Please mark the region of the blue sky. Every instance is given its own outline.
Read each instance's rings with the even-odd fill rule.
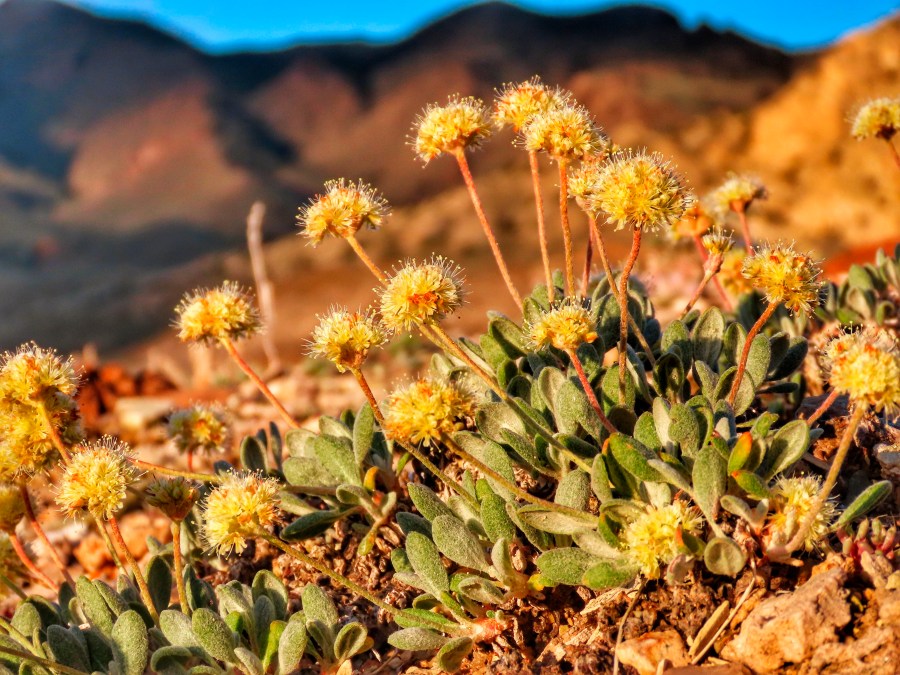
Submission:
[[[427,23],[467,5],[476,4],[473,0],[329,0],[65,0],[70,4],[81,6],[103,15],[143,19],[210,51],[221,52],[247,48],[262,49],[294,43],[360,39],[369,41],[386,42],[401,39]],[[718,29],[735,30],[764,43],[794,50],[816,48],[830,43],[849,31],[866,26],[900,9],[900,0],[741,0],[655,0],[649,4],[672,11],[690,28],[704,22]],[[514,0],[512,4],[543,13],[577,14],[622,4],[605,0]]]

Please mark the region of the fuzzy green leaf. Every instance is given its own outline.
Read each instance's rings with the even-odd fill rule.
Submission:
[[[301,594],[303,611],[308,621],[319,621],[329,627],[336,625],[339,620],[338,612],[331,598],[319,587],[308,583],[303,589]]]
[[[707,544],[704,550],[704,563],[709,571],[716,574],[734,577],[741,571],[746,563],[746,555],[737,543],[727,537],[714,537]]]
[[[325,468],[319,460],[305,457],[289,457],[284,461],[282,469],[286,480],[290,485],[333,486],[338,484],[339,480]]]
[[[275,611],[276,617],[283,619],[287,618],[287,608],[289,604],[289,596],[287,588],[283,582],[269,570],[259,570],[254,577],[251,588],[254,601],[263,596],[268,597],[273,604]]]
[[[467,432],[454,433],[454,441],[464,450],[480,460],[511,483],[515,483],[515,475],[512,462],[503,447],[497,443]],[[495,493],[503,497],[508,501],[514,500],[515,496],[512,491],[491,477],[486,477],[487,481]]]
[[[99,591],[86,576],[80,576],[76,582],[76,593],[82,609],[89,622],[107,636],[111,636],[114,623],[114,616],[108,605]]]
[[[705,445],[695,460],[692,472],[692,479],[694,490],[694,498],[709,523],[715,523],[720,499],[724,494],[727,486],[726,461],[712,445]]]
[[[353,451],[352,441],[348,438],[340,438],[333,436],[320,435],[313,442],[313,451],[321,464],[333,475],[338,478],[340,482],[355,485],[362,486],[362,476]]]
[[[251,651],[243,647],[235,647],[235,655],[239,663],[241,671],[249,675],[264,675],[264,669],[261,660]]]
[[[398,649],[410,651],[431,651],[436,650],[443,646],[449,639],[434,631],[423,628],[413,627],[399,630],[388,636],[387,641],[389,644]]]
[[[440,649],[435,658],[435,662],[439,668],[449,673],[454,673],[460,668],[464,659],[471,653],[474,648],[474,643],[472,639],[468,637],[459,637],[448,640]]]
[[[734,405],[734,414],[738,416],[744,413],[751,405],[755,397],[755,385],[752,378],[745,375],[742,379]],[[714,400],[718,402],[727,399],[736,376],[737,366],[728,369],[722,373],[714,393]]]
[[[872,484],[856,497],[853,501],[843,512],[835,524],[834,529],[840,528],[855,520],[864,516],[874,508],[892,492],[892,483],[886,479]]]
[[[493,543],[502,538],[510,540],[514,539],[516,534],[516,528],[506,511],[506,502],[499,496],[495,494],[486,496],[481,502],[481,521],[488,537]]]
[[[478,539],[458,518],[449,516],[439,516],[433,522],[433,540],[438,550],[451,560],[462,566],[484,572],[489,568],[484,551]]]
[[[305,652],[308,641],[308,633],[304,622],[297,620],[287,622],[278,644],[278,675],[286,675],[297,670]]]
[[[174,579],[172,573],[171,569],[166,561],[160,556],[153,556],[147,565],[145,572],[147,583],[153,603],[157,612],[160,612],[168,608],[172,593]]]
[[[334,649],[336,660],[342,662],[363,651],[368,634],[367,629],[360,623],[354,621],[343,626],[338,633],[334,642]]]
[[[416,483],[409,483],[408,488],[409,496],[419,513],[428,520],[432,521],[437,517],[442,515],[453,516],[453,512],[437,495],[434,491],[427,487]]]
[[[609,449],[619,465],[640,480],[645,481],[659,482],[663,480],[659,472],[650,466],[647,460],[658,459],[657,455],[634,439],[619,433],[614,433],[609,440]]]
[[[605,460],[602,454],[599,454],[594,457],[590,478],[590,486],[591,490],[599,501],[602,502],[613,498],[613,494],[610,485],[610,481],[606,466]]]
[[[500,315],[495,315],[490,320],[488,326],[488,333],[498,344],[508,358],[515,359],[525,355],[529,350],[526,344],[526,338],[523,329],[504,316]]]
[[[750,375],[754,384],[758,388],[766,379],[766,374],[768,373],[771,356],[771,350],[768,337],[761,335],[757,335],[752,342],[746,365],[746,374]]]
[[[440,595],[440,593],[449,591],[449,581],[447,573],[441,561],[437,547],[430,539],[419,533],[413,532],[408,535],[406,543],[406,552],[410,563],[418,576],[427,584],[433,595]]]
[[[240,460],[243,469],[253,472],[265,473],[267,469],[265,455],[266,448],[260,440],[254,436],[247,436],[242,439],[240,450]]]
[[[575,469],[564,476],[559,482],[556,493],[554,498],[554,502],[577,510],[582,510],[586,509],[589,501],[591,492],[590,487],[590,476],[584,471],[580,469]]]
[[[600,590],[624,585],[632,580],[638,573],[638,568],[631,563],[620,559],[603,560],[587,569],[583,574],[580,583],[594,590]]]
[[[401,511],[396,513],[394,517],[404,534],[407,535],[412,532],[418,532],[430,538],[432,534],[432,527],[430,522],[424,518],[416,514]]]
[[[591,405],[581,383],[567,379],[558,389],[554,403],[554,413],[558,430],[563,433],[576,434],[581,427],[599,443],[606,437],[607,433],[598,415]]]
[[[596,517],[586,513],[582,517],[574,514],[560,513],[538,505],[528,505],[518,509],[518,514],[524,522],[541,531],[556,534],[570,535],[585,529],[594,529],[596,525]]]
[[[765,482],[760,476],[753,472],[744,470],[740,470],[731,474],[737,484],[748,494],[757,499],[764,499],[769,497],[769,489]]]
[[[193,631],[204,650],[217,660],[234,663],[236,659],[234,651],[234,640],[232,631],[221,617],[210,609],[200,608],[194,611],[191,618]]]
[[[504,594],[495,584],[485,578],[474,575],[454,575],[454,580],[453,584],[454,590],[473,601],[485,605],[501,604],[504,600]]]
[[[71,631],[78,631],[77,627],[68,630],[60,625],[52,625],[48,627],[46,635],[49,658],[56,662],[85,671],[90,671],[89,656],[86,647]]]
[[[579,548],[570,547],[553,549],[542,554],[536,559],[536,564],[541,573],[541,577],[551,584],[579,585],[586,571],[601,562],[599,558]]]
[[[353,427],[353,437],[352,441],[353,451],[357,464],[361,465],[365,459],[368,453],[373,441],[375,430],[375,418],[373,410],[368,403],[361,407],[356,417]]]
[[[199,647],[200,644],[192,628],[192,623],[190,618],[178,610],[165,610],[160,613],[160,628],[167,640],[173,645],[188,648]]]
[[[282,531],[281,538],[288,540],[301,540],[317,536],[325,531],[332,525],[346,515],[346,510],[330,509],[332,510],[315,511],[301,516],[295,520]]]
[[[702,362],[711,366],[715,365],[722,350],[725,327],[725,318],[721,310],[715,307],[711,307],[703,312],[691,332],[691,338],[694,358],[694,362]]]
[[[793,420],[777,431],[769,447],[759,471],[764,478],[769,479],[793,466],[803,455],[809,447],[810,439],[809,427],[805,420]]]
[[[122,614],[115,623],[111,633],[114,659],[122,675],[142,675],[150,660],[149,637],[144,621],[136,611],[131,610]]]
[[[151,656],[150,665],[151,672],[163,675],[181,675],[187,673],[186,665],[194,655],[189,649],[177,646],[163,646],[155,650]]]
[[[669,428],[669,435],[672,440],[680,445],[682,453],[693,458],[699,450],[704,439],[699,415],[692,407],[682,404],[673,405],[669,412],[671,420],[671,424]]]

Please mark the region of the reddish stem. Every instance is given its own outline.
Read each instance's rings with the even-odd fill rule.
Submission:
[[[298,423],[260,377],[244,359],[238,352],[233,342],[230,338],[225,337],[220,340],[222,345],[239,367],[256,386],[265,397],[276,409],[287,424],[292,428],[299,428]]]
[[[565,294],[570,297],[574,292],[575,283],[574,278],[574,270],[573,249],[568,212],[568,187],[567,160],[561,157],[557,160],[559,173],[559,204],[561,224],[563,235],[565,262]]]
[[[824,399],[820,405],[810,417],[806,420],[809,427],[812,428],[816,422],[832,405],[838,397],[840,392],[836,389],[832,389],[828,396]]]
[[[753,340],[772,315],[777,308],[778,304],[770,303],[748,333],[744,345],[733,385],[727,399],[729,404],[733,406],[743,378],[746,369],[746,365]]]
[[[549,301],[553,305],[555,294],[555,286],[553,282],[544,214],[543,199],[541,189],[538,158],[537,151],[528,151],[536,210],[539,239]]]
[[[617,430],[608,418],[604,413],[596,396],[596,394],[587,377],[582,364],[575,350],[567,350],[567,353],[575,369],[584,390],[592,407],[597,414],[605,428],[608,430],[610,434],[616,433]]]
[[[585,260],[581,283],[581,297],[587,297],[593,253],[593,245],[592,238],[589,232],[589,236],[587,242]]]
[[[56,584],[41,570],[37,566],[28,554],[23,544],[15,532],[10,532],[9,537],[10,543],[21,561],[32,575],[42,584],[51,589],[55,588]]]
[[[742,206],[733,209],[737,214],[741,225],[743,238],[744,240],[746,250],[748,255],[753,254],[754,249],[750,232],[748,220],[746,216],[746,207]]]
[[[619,373],[619,405],[625,404],[626,388],[625,382],[626,374],[627,343],[630,314],[628,308],[628,285],[629,277],[640,251],[642,232],[642,228],[635,228],[633,232],[632,248],[624,266],[620,282],[619,300],[620,306],[620,333],[618,347],[619,353],[618,357]]]
[[[898,168],[900,168],[900,153],[897,149],[893,142],[893,139],[886,139],[889,149],[890,153],[894,160]]]
[[[34,510],[30,494],[26,485],[24,482],[19,482],[19,487],[25,510],[25,515],[32,529],[47,549],[49,555],[64,577],[74,590],[75,583],[69,571],[67,566],[62,559],[55,546],[50,542],[49,538],[43,528],[40,524]]]

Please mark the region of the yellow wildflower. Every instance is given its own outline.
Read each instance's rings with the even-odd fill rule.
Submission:
[[[411,260],[393,274],[381,292],[380,311],[383,323],[392,331],[404,330],[411,327],[435,323],[457,310],[462,304],[464,297],[460,268],[451,261],[441,257],[434,257],[431,261],[421,263]]]
[[[176,309],[176,326],[179,330],[178,337],[185,342],[208,342],[226,339],[238,339],[258,333],[262,327],[258,312],[251,299],[250,295],[235,282],[226,281],[218,288],[196,290],[184,298]]]
[[[406,442],[416,443],[420,442],[427,446],[437,441],[443,436],[465,428],[474,416],[476,405],[472,394],[455,381],[427,377],[414,382],[406,387],[394,391],[388,401],[384,427],[387,435],[391,438]]]
[[[277,511],[279,484],[273,479],[263,478],[251,473],[229,473],[211,492],[206,500],[204,508],[204,534],[207,542],[221,554],[225,554],[233,550],[240,554],[246,547],[248,538],[252,538],[259,527],[268,528],[277,522]]]
[[[413,143],[415,151],[425,163],[444,153],[452,154],[468,148],[478,147],[491,134],[492,128],[485,106],[481,100],[471,97],[450,96],[446,105],[430,104],[417,119],[414,126],[415,138]]]
[[[81,515],[86,511],[99,520],[109,520],[120,510],[125,499],[127,487],[137,479],[138,473],[128,458],[127,446],[113,438],[107,436],[94,443],[77,448],[70,461],[66,466],[56,498],[57,503],[66,516]]]
[[[369,312],[351,312],[345,309],[333,308],[325,315],[320,317],[309,344],[309,353],[313,356],[326,359],[335,364],[340,373],[348,369],[353,370],[360,368],[371,350],[385,343],[389,335],[383,325]]]
[[[550,346],[566,351],[576,351],[581,344],[593,342],[597,337],[595,322],[591,318],[589,311],[578,300],[566,299],[562,304],[544,313],[536,320],[525,327],[529,342],[533,348],[540,349]]]
[[[762,291],[770,304],[783,304],[794,313],[809,313],[819,302],[821,283],[818,279],[821,269],[808,255],[795,252],[791,246],[779,243],[773,246],[769,245],[759,246],[754,254],[744,259],[743,274],[754,286]]]
[[[303,229],[302,234],[307,237],[312,245],[317,245],[328,235],[343,238],[353,235],[362,228],[376,229],[380,227],[387,214],[387,203],[372,187],[361,181],[354,183],[340,179],[326,182],[324,195],[316,195],[307,206],[301,207],[298,217],[298,222]]]

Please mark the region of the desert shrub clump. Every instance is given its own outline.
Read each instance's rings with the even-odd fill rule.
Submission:
[[[221,450],[230,436],[225,411],[199,406],[173,413],[167,426],[173,442],[186,456],[186,468],[154,466],[117,439],[84,440],[73,398],[79,379],[68,361],[33,344],[5,356],[0,367],[0,521],[0,580],[22,597],[11,622],[0,621],[0,668],[5,672],[289,673],[313,662],[325,673],[350,673],[353,658],[372,648],[371,624],[343,617],[327,591],[311,583],[298,588],[267,568],[255,569],[250,582],[210,583],[210,569],[260,545],[377,608],[390,626],[386,640],[394,649],[432,652],[438,668],[455,672],[478,645],[502,641],[527,603],[572,585],[592,591],[738,577],[745,569],[815,562],[837,547],[854,563],[869,554],[895,565],[895,528],[864,519],[892,492],[889,481],[855,478],[852,500],[835,489],[862,420],[885,426],[900,409],[900,356],[896,340],[900,251],[854,269],[840,286],[822,280],[820,262],[786,242],[761,242],[752,236],[751,204],[769,195],[755,176],[730,175],[709,195],[695,195],[675,165],[661,154],[616,146],[572,95],[534,79],[502,87],[494,106],[461,95],[428,106],[413,126],[413,150],[426,164],[448,154],[455,160],[505,287],[518,309],[513,317],[491,312],[481,336],[454,337],[443,325],[468,297],[462,267],[440,255],[386,266],[368,256],[356,235],[366,228],[390,237],[389,205],[368,183],[336,179],[300,210],[299,225],[313,246],[346,240],[376,284],[369,308],[333,307],[320,318],[306,349],[357,382],[368,403],[337,418],[322,417],[318,433],[304,428],[240,353],[240,342],[264,328],[249,292],[232,282],[188,294],[175,311],[180,339],[225,350],[274,408],[280,422],[242,440],[238,462],[216,461],[212,474],[194,471],[193,454]],[[517,135],[533,177],[544,280],[525,294],[513,283],[465,154],[508,126]],[[117,587],[83,577],[74,580],[57,554],[61,584],[36,566],[14,531],[23,517],[47,543],[31,499],[33,475],[48,471],[61,476],[56,508],[97,528],[120,569]],[[668,235],[695,241],[703,272],[684,310],[662,323],[647,288],[632,273],[649,239]],[[408,605],[353,580],[305,544],[348,527],[359,558],[389,547],[394,584],[416,592]],[[428,368],[415,379],[377,395],[366,376],[367,359],[395,336],[414,332],[435,347]],[[135,560],[117,522],[127,496],[134,491],[171,520],[172,544],[152,541],[148,563]],[[566,264],[561,271],[550,268],[540,175],[543,157],[555,165]],[[806,462],[832,406],[841,397],[849,409],[831,463]],[[893,141],[892,100],[862,108],[852,135]],[[577,249],[570,225],[574,205],[588,221],[587,254],[599,262],[599,274],[576,274]],[[610,228],[631,233],[631,249],[623,261],[610,259],[604,238]],[[24,594],[16,581],[26,575],[59,591],[54,601]],[[702,311],[695,307],[709,283],[717,293]],[[812,393],[823,393],[812,412],[800,405]],[[742,231],[738,245],[726,225],[735,217]]]

